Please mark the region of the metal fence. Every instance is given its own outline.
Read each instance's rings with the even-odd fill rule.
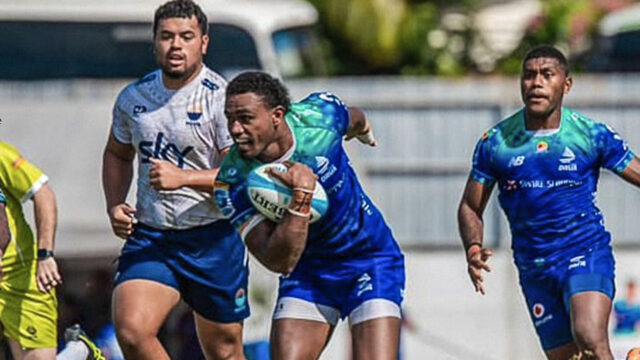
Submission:
[[[473,148],[483,131],[520,107],[517,78],[447,80],[427,78],[349,78],[287,81],[295,100],[311,92],[329,90],[339,95],[350,104],[362,107],[373,124],[380,146],[374,149],[349,143],[348,148],[366,190],[382,210],[405,249],[413,247],[458,247],[456,212],[469,169]],[[22,82],[0,83],[0,139],[13,143],[48,174],[58,196],[60,208],[60,254],[74,256],[116,253],[121,245],[113,239],[108,227],[100,183],[101,156],[110,123],[110,110],[116,95],[126,81],[78,81]],[[636,151],[640,150],[640,76],[578,77],[575,88],[567,98],[567,104],[588,116],[614,126]],[[598,198],[601,209],[618,245],[635,245],[640,243],[634,227],[635,218],[640,212],[640,191],[604,170]],[[506,246],[509,242],[509,232],[496,200],[492,199],[485,213],[487,242],[493,246]]]

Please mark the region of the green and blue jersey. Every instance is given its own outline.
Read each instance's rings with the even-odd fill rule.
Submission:
[[[617,174],[622,173],[634,157],[624,140],[609,126],[589,119],[570,108],[563,108],[559,130],[528,131],[525,127],[524,110],[519,111],[487,131],[477,145],[474,153],[471,178],[487,187],[496,184],[499,190],[499,202],[509,221],[513,239],[512,246],[516,263],[520,268],[536,267],[555,260],[575,250],[610,244],[610,234],[605,230],[603,217],[597,206],[595,197],[600,168],[606,168]]]
[[[342,144],[350,123],[348,109],[340,99],[329,93],[314,93],[298,103],[293,103],[284,117],[294,137],[293,149],[279,161],[289,160],[302,163],[312,169],[327,193],[329,205],[328,211],[318,222],[311,224],[305,253],[317,257],[343,257],[370,251],[379,251],[393,253],[400,252],[390,230],[379,211],[364,192]],[[252,170],[263,164],[256,159],[247,159],[242,157],[234,144],[224,159],[219,171],[214,192],[214,196],[220,210],[238,230],[243,238],[259,221],[266,221],[251,204],[247,191],[246,179]]]

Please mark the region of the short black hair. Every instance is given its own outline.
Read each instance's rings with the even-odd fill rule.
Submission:
[[[233,79],[228,85],[226,89],[226,97],[229,98],[230,96],[247,93],[253,93],[262,97],[264,103],[270,110],[278,106],[283,106],[287,112],[290,107],[291,102],[288,91],[284,85],[279,80],[264,72],[254,71],[248,71],[240,74]]]
[[[532,59],[539,58],[545,58],[556,59],[565,72],[565,75],[569,75],[569,67],[567,59],[561,51],[555,47],[550,45],[539,45],[529,50],[526,54],[522,63],[523,69],[526,62]]]
[[[190,0],[171,0],[158,7],[154,15],[153,30],[153,36],[155,37],[159,21],[164,19],[180,17],[181,18],[190,18],[194,15],[198,22],[199,27],[203,35],[208,34],[208,21],[206,16],[202,10],[197,4]]]

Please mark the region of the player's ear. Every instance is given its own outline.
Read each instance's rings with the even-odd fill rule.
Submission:
[[[571,89],[573,82],[571,75],[567,75],[565,79],[564,86],[564,93],[565,95],[568,94]]]
[[[272,111],[272,120],[275,126],[277,126],[281,124],[284,120],[284,116],[286,112],[284,107],[280,105],[277,105]]]

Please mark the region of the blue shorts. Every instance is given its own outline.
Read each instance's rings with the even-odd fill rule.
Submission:
[[[244,245],[236,231],[226,220],[220,220],[210,224],[186,230],[160,230],[141,224],[136,225],[133,233],[127,240],[119,258],[115,281],[115,285],[134,279],[152,280],[174,288],[180,292],[183,299],[196,313],[211,321],[224,323],[239,322],[249,316],[249,310],[247,292],[248,275],[247,258]]]
[[[347,317],[359,306],[366,301],[376,299],[387,300],[397,305],[398,310],[403,300],[405,281],[404,256],[398,252],[393,254],[369,254],[358,258],[326,259],[318,259],[303,257],[290,275],[281,277],[278,300],[286,297],[300,299],[316,304],[326,306],[339,311],[341,319]]]
[[[615,291],[614,279],[615,263],[610,245],[597,249],[586,249],[581,252],[574,252],[557,263],[544,270],[520,271],[520,282],[534,326],[539,337],[544,350],[550,350],[574,341],[571,331],[570,308],[569,310],[571,296],[578,293],[590,291],[596,291],[601,292],[613,299]]]

